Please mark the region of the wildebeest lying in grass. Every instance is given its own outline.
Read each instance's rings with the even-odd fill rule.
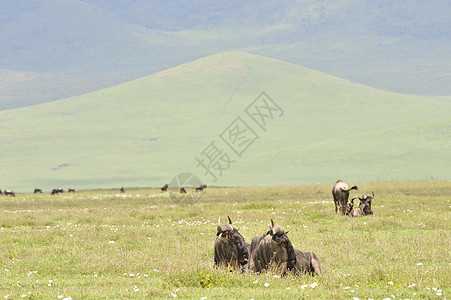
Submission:
[[[242,235],[238,231],[238,229],[233,225],[229,215],[228,218],[229,224],[220,225],[220,218],[218,219],[217,232],[217,237],[214,246],[214,266],[222,266],[236,270],[241,269],[242,271],[246,270],[249,257],[249,244],[246,243]]]
[[[68,192],[75,192],[75,188],[71,187],[72,188],[68,188]]]
[[[183,187],[180,188],[180,193],[187,193],[186,189]]]
[[[4,195],[6,196],[10,195],[9,196],[15,197],[15,193],[10,189],[6,189],[4,192]]]
[[[60,187],[52,189],[51,195],[60,194],[58,193],[62,193],[65,191],[61,188]]]
[[[204,184],[196,187],[196,191],[203,191],[203,189],[207,188],[207,185]]]
[[[164,191],[162,192],[167,191],[169,185],[167,184],[165,184],[162,188],[161,186],[161,191]]]
[[[338,180],[334,185],[332,191],[335,207],[335,212],[340,211],[340,213],[344,215],[347,212],[346,207],[348,202],[349,196],[349,191],[354,189],[358,191],[358,186],[352,186],[350,189],[348,186],[344,181]]]
[[[356,197],[355,197],[348,201],[348,212],[345,214],[351,217],[360,217],[368,215],[372,215],[373,213],[371,209],[371,204],[372,200],[374,197],[374,191],[371,196],[364,194],[361,199],[359,196],[360,203],[358,207],[354,207],[354,202],[353,202]]]
[[[34,191],[34,193],[43,193],[42,189],[40,188],[35,188]]]
[[[266,270],[280,274],[286,274],[288,270],[294,274],[303,273],[308,273],[312,275],[316,274],[321,275],[320,263],[316,255],[312,252],[304,252],[294,248],[284,229],[280,226],[274,226],[273,220],[271,219],[270,229],[267,234],[253,239],[251,245],[251,255],[249,263],[249,270],[259,273],[260,272]]]

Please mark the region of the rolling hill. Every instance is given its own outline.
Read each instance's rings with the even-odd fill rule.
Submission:
[[[451,151],[451,104],[449,97],[422,97],[386,92],[278,60],[241,52],[222,52],[129,82],[87,94],[44,104],[0,112],[0,187],[30,192],[37,185],[47,190],[56,186],[88,189],[127,186],[161,186],[180,172],[193,172],[207,185],[287,185],[321,183],[329,184],[340,178],[349,182],[431,179],[449,179]],[[216,181],[199,163],[207,164],[209,158],[215,158],[209,170],[217,177]],[[254,99],[259,105],[260,115],[253,104]]]

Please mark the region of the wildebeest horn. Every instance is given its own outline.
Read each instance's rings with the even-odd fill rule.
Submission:
[[[232,222],[229,216],[227,216],[229,221],[229,224],[232,224]]]
[[[373,199],[374,197],[374,190],[372,193]]]
[[[274,226],[274,223],[272,218],[271,220],[271,228],[275,227]]]
[[[221,232],[220,218],[219,216],[218,220],[218,224],[217,228],[218,232]]]

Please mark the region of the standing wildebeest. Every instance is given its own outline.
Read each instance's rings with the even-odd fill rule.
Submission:
[[[125,193],[125,191],[124,187],[121,187],[120,190],[121,193]]]
[[[187,193],[186,189],[183,187],[180,188],[180,193]]]
[[[235,270],[240,269],[244,271],[248,262],[249,254],[249,244],[246,243],[243,237],[232,223],[230,218],[228,215],[229,224],[220,226],[220,218],[218,219],[217,232],[217,237],[214,246],[214,266],[223,266]]]
[[[62,193],[65,191],[61,188],[60,187],[52,189],[51,195],[60,194],[58,193]]]
[[[9,196],[15,197],[15,193],[11,190],[10,189],[6,189],[5,191],[4,189],[4,195],[6,196],[10,195]]]
[[[72,188],[68,188],[68,192],[75,192],[75,188],[71,187]]]
[[[196,191],[203,191],[203,189],[207,188],[207,185],[204,184],[196,187]]]
[[[332,191],[333,196],[335,205],[335,212],[337,213],[338,208],[339,206],[340,213],[344,215],[346,212],[346,207],[348,202],[349,196],[349,191],[354,189],[358,191],[358,186],[352,186],[350,189],[348,186],[344,181],[338,180],[334,185]]]
[[[35,188],[34,191],[34,193],[43,193],[42,189],[40,188]]]
[[[0,195],[3,195],[3,193],[1,189],[0,190]]]
[[[167,184],[165,184],[162,188],[161,186],[161,191],[165,192],[166,191],[167,191],[169,185]]]
[[[301,273],[317,274],[321,275],[320,263],[316,255],[312,252],[304,252],[294,248],[291,243],[287,235],[287,234],[281,226],[274,226],[273,220],[271,219],[270,229],[267,234],[253,239],[251,245],[251,256],[249,264],[249,269],[255,272],[260,272],[264,270],[267,270],[281,274],[285,274],[288,270],[294,274]]]
[[[371,204],[372,200],[374,197],[374,191],[371,196],[364,194],[361,199],[359,196],[360,203],[358,207],[354,207],[354,205],[353,200],[358,197],[355,197],[348,201],[348,205],[349,211],[345,214],[351,217],[360,217],[368,215],[372,215],[373,213],[371,209]]]

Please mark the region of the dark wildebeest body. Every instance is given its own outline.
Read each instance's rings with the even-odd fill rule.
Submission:
[[[162,192],[167,191],[169,185],[167,184],[165,184],[162,188],[161,186],[161,191],[164,191]]]
[[[249,264],[249,269],[254,272],[258,273],[265,270],[281,274],[285,274],[288,271],[290,271],[295,268],[296,260],[296,255],[291,242],[281,226],[274,226],[273,220],[271,220],[270,229],[266,235],[254,238],[251,244],[251,256]]]
[[[183,187],[180,188],[180,193],[187,193],[186,189]]]
[[[125,191],[124,187],[121,187],[120,190],[121,193],[125,193]]]
[[[43,193],[42,189],[40,188],[35,188],[34,191],[34,193]]]
[[[60,194],[58,193],[62,193],[65,191],[61,188],[60,187],[52,189],[51,195]]]
[[[4,195],[6,196],[10,195],[9,196],[15,197],[15,193],[11,190],[10,189],[6,189],[4,192]]]
[[[358,186],[352,186],[350,189],[348,186],[344,181],[338,180],[334,185],[332,191],[335,207],[335,212],[340,211],[340,213],[344,215],[347,212],[346,207],[348,202],[349,196],[349,191],[354,189],[358,191]]]
[[[75,188],[71,187],[72,188],[68,188],[68,192],[75,192]]]
[[[371,209],[371,204],[372,200],[374,197],[374,191],[372,196],[366,195],[364,194],[361,199],[359,196],[360,203],[358,207],[354,207],[354,205],[353,200],[358,197],[355,197],[348,201],[348,205],[349,211],[345,214],[351,217],[360,217],[368,215],[372,215],[373,213]]]
[[[204,184],[196,187],[196,191],[203,191],[206,187],[207,189],[207,185]]]
[[[0,195],[3,195],[3,193],[1,189],[0,190]]]
[[[247,244],[242,236],[233,224],[229,216],[228,216],[229,224],[220,226],[220,219],[218,220],[217,235],[214,246],[214,264],[217,268],[221,266],[235,270],[241,269],[242,271],[246,270],[249,257],[249,244]]]
[[[287,235],[281,226],[275,226],[272,219],[270,229],[267,234],[253,239],[251,245],[251,256],[249,264],[249,269],[254,272],[260,272],[264,270],[268,270],[275,273],[284,274],[288,271],[292,272],[293,274],[304,273],[316,274],[321,275],[321,272],[319,260],[313,252],[303,252],[293,247]]]

